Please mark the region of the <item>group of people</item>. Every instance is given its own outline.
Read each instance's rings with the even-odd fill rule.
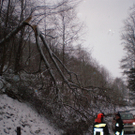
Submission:
[[[110,135],[109,130],[107,125],[104,121],[104,117],[105,117],[104,113],[99,113],[97,116],[97,117],[94,122],[93,131],[93,135]],[[123,122],[119,113],[117,113],[116,112],[115,117],[113,120],[115,125],[114,130],[114,135],[124,135],[124,126]]]

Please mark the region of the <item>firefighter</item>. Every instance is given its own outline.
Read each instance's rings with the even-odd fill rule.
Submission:
[[[107,124],[103,121],[103,119],[105,115],[103,113],[99,113],[97,116],[97,118],[95,120],[93,130],[93,135],[109,135],[109,132]]]
[[[115,135],[124,135],[124,125],[119,112],[115,114],[115,122],[116,120],[115,125],[115,131],[114,129]]]

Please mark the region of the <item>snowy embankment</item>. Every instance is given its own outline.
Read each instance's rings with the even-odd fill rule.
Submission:
[[[11,98],[5,95],[0,95],[0,135],[8,135],[6,134],[12,135],[16,135],[17,133],[16,131],[17,127],[21,127],[21,134],[24,135],[59,135],[63,134],[61,133],[62,131],[57,130],[54,126],[50,124],[48,120],[40,116],[35,112],[27,105],[24,103],[18,102],[18,101]]]

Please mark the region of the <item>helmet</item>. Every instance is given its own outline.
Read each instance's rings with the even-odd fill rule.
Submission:
[[[104,113],[99,113],[97,116],[97,118],[101,118],[100,119],[104,117]]]
[[[114,114],[118,116],[121,117],[119,112],[118,112]]]
[[[100,113],[97,115],[97,119],[96,117],[95,122],[101,123],[103,116],[104,118],[104,113]]]

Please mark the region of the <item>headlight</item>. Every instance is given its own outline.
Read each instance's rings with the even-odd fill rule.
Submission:
[[[133,125],[135,125],[135,122],[133,122]]]

